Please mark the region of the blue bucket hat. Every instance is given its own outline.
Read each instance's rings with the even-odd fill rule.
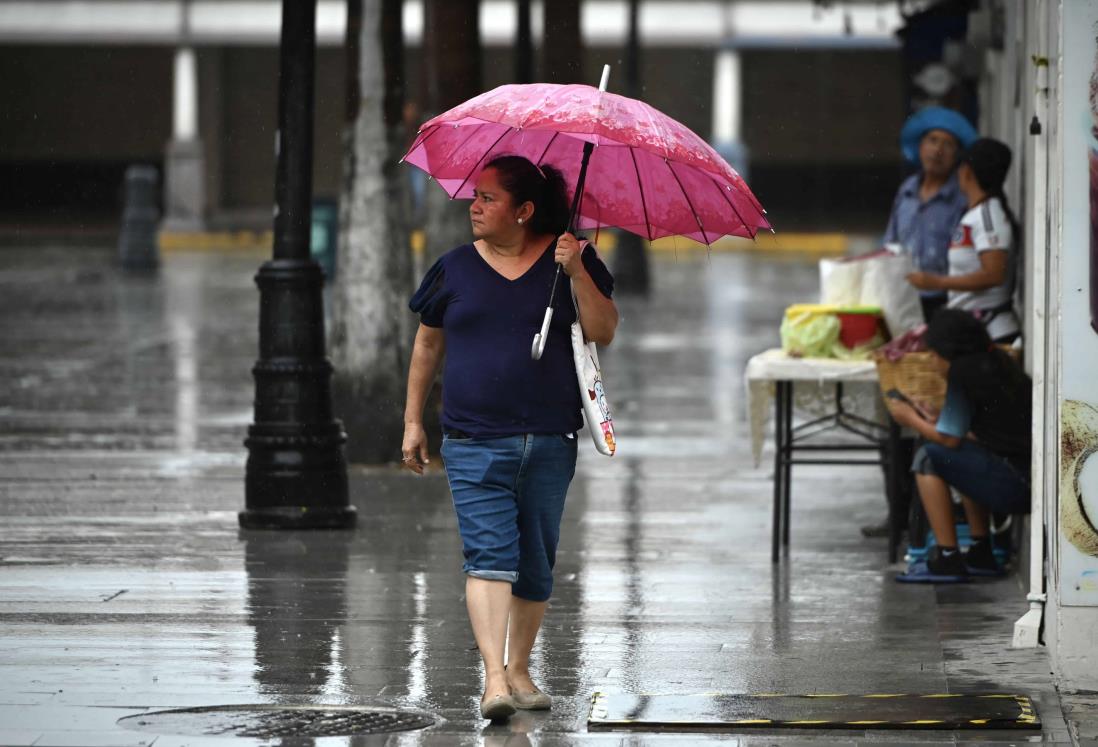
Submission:
[[[978,133],[965,117],[956,111],[941,107],[927,107],[913,114],[904,124],[900,136],[901,148],[904,156],[909,162],[918,163],[919,157],[919,145],[924,135],[930,130],[939,129],[950,133],[956,138],[962,148],[967,148],[978,139]]]

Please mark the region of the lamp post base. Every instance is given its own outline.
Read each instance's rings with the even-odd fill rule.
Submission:
[[[324,529],[352,529],[356,526],[357,512],[353,506],[277,506],[242,510],[238,515],[239,524],[242,529],[299,529],[303,530]]]

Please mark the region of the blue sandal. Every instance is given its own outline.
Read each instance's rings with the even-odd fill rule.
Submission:
[[[947,584],[966,583],[970,581],[968,574],[940,574],[932,572],[925,560],[911,563],[906,572],[896,576],[895,580],[900,583],[936,583]]]

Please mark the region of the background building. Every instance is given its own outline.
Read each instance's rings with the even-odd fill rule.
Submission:
[[[252,2],[133,0],[0,0],[0,75],[6,102],[0,137],[0,225],[73,225],[112,230],[117,220],[124,167],[137,161],[165,168],[172,142],[195,141],[200,164],[201,213],[208,228],[269,228],[273,178],[279,6],[275,0]],[[900,39],[894,34],[902,21],[896,3],[726,2],[644,0],[639,11],[643,98],[735,156],[779,229],[883,230],[892,194],[902,172],[896,137],[908,107]],[[319,198],[338,196],[344,101],[344,2],[321,0],[318,7],[315,191]],[[620,69],[627,22],[625,2],[587,0],[582,7],[586,82],[594,83],[604,62]],[[509,0],[482,0],[480,20],[485,88],[511,81],[516,9]],[[421,54],[424,9],[420,0],[404,2],[407,90],[411,111],[422,111]],[[541,42],[544,3],[534,2],[534,46]]]

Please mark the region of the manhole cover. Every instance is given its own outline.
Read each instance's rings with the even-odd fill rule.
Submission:
[[[262,706],[242,705],[151,712],[119,719],[118,724],[129,729],[169,734],[208,736],[235,736],[255,738],[353,736],[416,730],[434,725],[435,719],[420,713],[373,707]]]

